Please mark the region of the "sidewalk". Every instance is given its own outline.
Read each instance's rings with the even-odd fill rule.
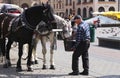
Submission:
[[[114,49],[106,48],[97,46],[95,43],[91,43],[91,46],[89,51],[90,53],[90,75],[88,76],[81,76],[83,75],[75,76],[69,76],[68,73],[72,71],[71,68],[71,62],[72,52],[65,52],[63,46],[59,46],[57,52],[55,54],[55,63],[56,69],[54,70],[50,70],[49,67],[49,56],[48,59],[48,69],[46,70],[42,70],[42,60],[39,59],[39,64],[37,65],[33,65],[34,71],[35,72],[27,72],[26,69],[27,71],[26,65],[26,61],[24,60],[22,60],[22,64],[23,70],[22,72],[16,72],[16,70],[15,69],[17,60],[14,54],[17,54],[17,49],[15,48],[12,49],[11,55],[12,63],[12,67],[6,69],[2,68],[2,65],[0,65],[0,78],[99,78],[120,78],[120,56],[119,58],[120,52],[118,50]],[[79,71],[82,71],[81,58],[80,59],[80,64],[79,66],[81,70]],[[62,41],[58,41],[58,45],[62,45],[63,43]],[[40,56],[38,57],[42,57],[42,55],[43,54],[39,53]],[[42,49],[37,49],[37,52],[40,52],[38,51]],[[47,55],[48,57],[49,55],[49,51]],[[40,44],[37,45],[40,46]]]
[[[49,44],[48,42],[47,49],[48,47],[47,57],[47,61],[48,69],[46,70],[42,70],[42,64],[43,64],[41,59],[39,59],[39,64],[33,66],[34,71],[32,72],[27,72],[26,61],[27,60],[22,60],[22,65],[23,71],[21,72],[16,72],[16,69],[15,69],[18,56],[17,57],[18,51],[18,49],[17,48],[13,48],[12,47],[10,55],[11,53],[12,67],[6,69],[2,67],[2,65],[0,62],[0,78],[120,78],[120,51],[116,49],[109,48],[103,47],[98,46],[98,43],[96,38],[95,42],[91,43],[90,50],[89,48],[90,68],[90,75],[88,76],[81,76],[83,75],[75,76],[69,76],[68,73],[72,72],[71,68],[72,52],[65,52],[63,44],[63,41],[59,41],[58,39],[57,43],[58,47],[56,52],[54,53],[55,65],[56,69],[54,70],[50,70],[49,67],[49,55],[50,57],[49,48]],[[37,47],[38,58],[42,58],[41,46],[40,41]],[[80,57],[79,65],[80,73],[83,69],[82,68],[81,58]]]
[[[98,46],[98,41],[97,36],[111,36],[115,34],[115,33],[120,31],[120,28],[100,28],[96,30],[95,37],[96,35],[95,40],[95,42],[90,44],[92,45],[91,46],[89,52],[90,50],[90,66],[91,74],[96,77],[105,78],[120,78],[120,50],[117,49],[104,47]],[[120,36],[120,33],[117,35]],[[113,32],[113,33],[111,32],[112,30]]]
[[[92,45],[90,49],[90,67],[91,75],[96,76],[94,77],[107,78],[120,78],[120,59],[119,54],[120,56],[120,51],[115,49],[106,48],[104,47],[100,47],[96,45]]]

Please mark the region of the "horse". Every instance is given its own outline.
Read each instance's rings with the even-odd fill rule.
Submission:
[[[38,61],[37,63],[37,58],[36,49],[38,41],[41,40],[42,49],[43,59],[43,65],[42,69],[46,69],[47,68],[46,65],[46,55],[47,51],[46,46],[47,41],[51,42],[50,43],[50,69],[55,69],[54,62],[54,51],[57,50],[57,35],[56,31],[52,30],[54,31],[52,31],[48,34],[44,35],[39,34],[39,32],[33,35],[36,37],[33,39],[34,44],[33,49],[33,57],[34,63],[36,63],[37,65]],[[55,14],[54,13],[55,20],[57,24],[57,29],[62,29],[61,36],[62,34],[63,39],[71,36],[71,31],[72,33],[71,27],[71,23],[70,23],[63,18]],[[27,48],[26,47],[28,46],[25,46],[26,49],[24,49],[24,52]]]
[[[10,55],[9,50],[10,52],[11,45],[13,42],[14,41],[18,42],[19,48],[18,46],[19,51],[18,55],[19,57],[17,63],[16,71],[22,71],[21,63],[21,59],[23,52],[23,45],[27,43],[29,45],[28,52],[28,56],[27,65],[28,71],[33,71],[33,69],[31,67],[31,58],[33,42],[32,41],[34,32],[38,30],[36,29],[38,26],[40,22],[44,22],[50,25],[55,25],[54,22],[55,19],[54,18],[51,6],[49,5],[39,5],[41,6],[37,6],[31,7],[27,9],[21,14],[18,16],[13,15],[9,14],[4,14],[4,13],[0,15],[0,32],[1,30],[0,34],[0,38],[1,46],[2,53],[4,57],[4,62],[5,60],[3,67],[8,68],[10,65],[11,67],[10,57],[9,57]],[[6,43],[7,40],[7,45],[5,45]]]

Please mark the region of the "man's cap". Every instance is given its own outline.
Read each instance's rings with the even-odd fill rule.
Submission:
[[[80,15],[76,15],[74,18],[74,20],[77,19],[81,19],[82,17]]]

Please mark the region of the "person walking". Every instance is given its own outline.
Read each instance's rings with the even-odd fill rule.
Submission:
[[[76,36],[75,41],[76,39],[76,41],[75,45],[71,48],[74,52],[73,51],[72,60],[72,68],[73,72],[69,73],[69,75],[80,75],[78,74],[85,75],[89,75],[89,62],[88,51],[90,44],[90,29],[89,24],[88,24],[81,19],[83,18],[79,15],[76,15],[73,20],[74,20],[77,25],[77,29],[75,37]],[[85,69],[80,73],[79,74],[79,69],[78,64],[79,66],[78,62],[79,64],[79,57],[82,56],[83,69]]]

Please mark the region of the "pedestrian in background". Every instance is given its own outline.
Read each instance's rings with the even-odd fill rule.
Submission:
[[[88,51],[90,44],[90,28],[88,24],[83,21],[81,16],[80,15],[76,15],[74,18],[74,20],[78,27],[77,26],[76,39],[75,37],[76,42],[74,46],[72,48],[74,52],[73,51],[72,60],[72,68],[73,72],[69,73],[69,75],[80,75],[78,74],[85,75],[89,75],[89,62]],[[79,57],[82,56],[83,69],[85,69],[80,73],[79,74],[79,69],[78,64],[79,66],[78,62],[79,64]]]

